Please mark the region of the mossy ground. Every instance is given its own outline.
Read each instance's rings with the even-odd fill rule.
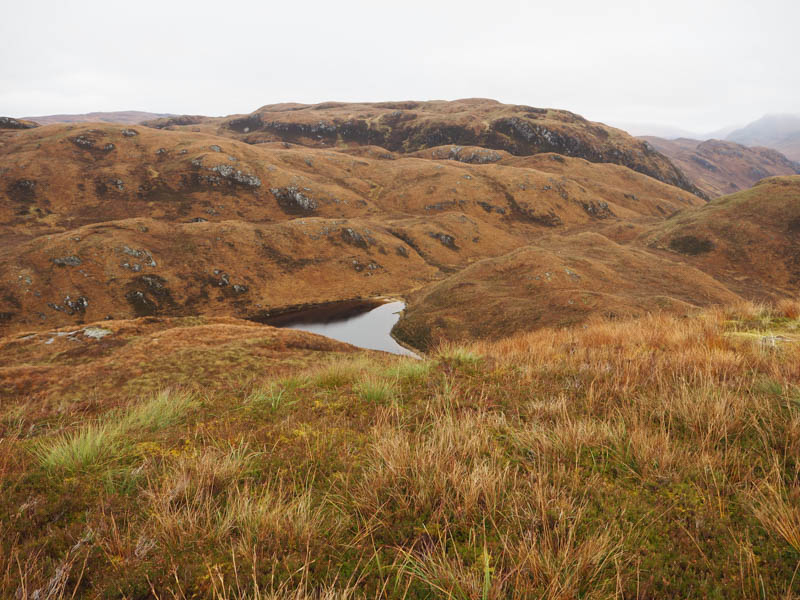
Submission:
[[[796,572],[800,563],[800,345],[792,341],[799,324],[796,304],[784,303],[780,310],[746,306],[702,313],[690,319],[662,315],[523,334],[502,341],[439,349],[422,361],[336,349],[312,351],[283,343],[284,363],[272,354],[269,370],[257,366],[263,344],[241,342],[224,375],[166,390],[158,371],[203,373],[226,355],[202,352],[141,356],[130,381],[90,402],[59,403],[45,391],[2,404],[0,418],[0,596],[32,598],[36,590],[51,597],[164,598],[382,597],[393,598],[685,598],[796,597],[800,592]]]

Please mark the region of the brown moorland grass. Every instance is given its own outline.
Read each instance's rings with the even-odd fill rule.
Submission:
[[[21,419],[16,401],[0,407],[0,597],[238,598],[575,598],[798,597],[800,555],[800,359],[798,301],[774,307],[746,305],[700,312],[688,318],[659,313],[632,320],[592,320],[576,328],[540,330],[493,342],[443,347],[420,362],[370,353],[340,353],[335,346],[314,360],[242,377],[242,386],[208,384],[185,399],[185,409],[172,413],[152,390],[124,407],[96,405],[90,419],[48,416],[46,428]],[[91,426],[115,432],[120,444],[104,446],[92,469],[57,471],[43,463],[41,449],[58,446]],[[137,369],[143,372],[161,363],[143,361]],[[43,399],[29,397],[31,413]]]

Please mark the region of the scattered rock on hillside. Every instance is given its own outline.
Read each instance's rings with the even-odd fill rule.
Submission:
[[[90,326],[85,328],[82,332],[84,336],[94,339],[101,339],[114,333],[111,330],[99,327],[94,326]]]
[[[80,314],[84,314],[88,305],[88,300],[85,296],[81,296],[73,300],[69,294],[63,300],[62,304],[48,303],[48,305],[51,309],[71,315]]]
[[[304,194],[295,186],[289,186],[282,188],[271,188],[271,192],[275,197],[279,205],[283,211],[289,214],[304,214],[313,212],[318,206],[316,201],[312,198]]]
[[[261,187],[261,180],[256,176],[244,173],[240,170],[235,169],[229,165],[219,165],[209,168],[213,171],[217,173],[222,177],[230,182],[249,187]]]
[[[451,235],[439,232],[429,232],[429,236],[439,241],[444,246],[453,250],[458,250],[458,247],[455,242],[455,238]]]
[[[81,259],[77,256],[72,255],[53,259],[53,263],[59,266],[78,266],[82,264]]]
[[[344,228],[341,232],[341,236],[342,240],[349,244],[366,249],[368,247],[368,243],[364,236],[363,236],[355,230],[351,228]]]

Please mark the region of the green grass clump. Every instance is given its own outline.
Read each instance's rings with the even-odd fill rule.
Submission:
[[[302,381],[294,377],[289,379],[258,386],[254,387],[245,398],[246,403],[256,409],[260,409],[265,408],[273,412],[278,410],[282,407],[290,407],[299,401],[295,396],[295,391],[302,386]]]
[[[42,467],[50,471],[58,471],[68,475],[72,475],[93,470],[99,469],[111,462],[118,451],[119,442],[115,431],[107,425],[92,424],[86,426],[75,432],[58,435],[55,439],[40,443],[34,447],[33,452]]]
[[[471,350],[464,346],[452,344],[444,344],[437,349],[435,356],[441,361],[459,367],[468,367],[477,365],[480,361],[481,357]]]
[[[192,395],[186,392],[173,392],[169,390],[162,390],[150,399],[125,412],[119,421],[117,427],[120,434],[133,430],[157,431],[168,427],[180,421],[186,414],[194,403]]]
[[[151,398],[122,412],[112,411],[101,421],[85,425],[75,432],[61,434],[54,438],[37,443],[32,450],[40,465],[50,472],[57,472],[69,475],[83,472],[107,470],[113,463],[124,457],[132,447],[135,440],[134,433],[159,431],[180,422],[194,404],[194,398],[188,393],[163,390]]]
[[[370,403],[381,404],[390,402],[396,397],[396,387],[394,382],[369,375],[365,377],[356,384],[355,389],[360,398]]]
[[[428,361],[424,360],[407,359],[386,369],[384,373],[389,377],[400,381],[404,381],[410,383],[417,383],[426,379],[432,368],[432,363]]]
[[[314,375],[311,382],[317,387],[325,389],[337,389],[353,383],[358,379],[362,371],[363,365],[355,361],[347,360],[338,360],[323,368]]]

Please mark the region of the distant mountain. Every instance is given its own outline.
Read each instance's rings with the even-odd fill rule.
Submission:
[[[633,123],[613,122],[609,125],[622,129],[632,135],[639,137],[651,136],[668,140],[675,140],[681,138],[697,140],[724,139],[732,132],[740,127],[738,126],[729,126],[712,131],[706,132],[697,132],[669,125],[650,123]]]
[[[749,188],[759,181],[767,177],[800,173],[800,165],[774,149],[762,147],[749,147],[733,142],[713,139],[704,141],[683,138],[671,140],[654,137],[642,137],[679,167],[690,180],[695,185],[712,198]]]
[[[696,139],[704,136],[696,132],[669,125],[650,123],[638,123],[618,122],[614,121],[609,123],[612,126],[623,130],[634,136],[640,137],[649,136],[653,136],[669,140],[680,138],[689,138]]]
[[[139,111],[117,111],[115,112],[94,112],[82,114],[65,114],[25,117],[24,119],[43,125],[59,123],[94,122],[99,122],[125,124],[138,124],[143,121],[173,116],[167,113],[155,113]]]
[[[742,128],[735,130],[726,137],[727,140],[750,146],[765,146],[776,149],[784,154],[789,158],[796,161],[800,161],[800,115],[776,114],[774,115],[767,115],[753,122]]]

